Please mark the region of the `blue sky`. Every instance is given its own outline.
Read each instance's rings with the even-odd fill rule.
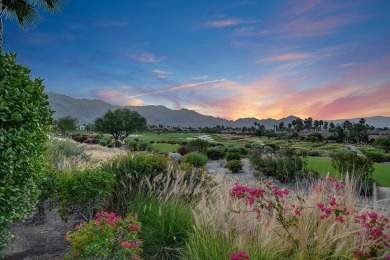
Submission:
[[[173,109],[188,108],[206,114],[232,119],[243,117],[276,118],[292,115],[322,119],[330,119],[384,115],[390,116],[390,30],[390,0],[354,1],[258,1],[244,0],[228,1],[176,0],[154,1],[80,1],[68,0],[59,14],[41,13],[42,19],[33,30],[26,32],[20,29],[15,21],[4,20],[4,50],[18,53],[18,61],[32,68],[32,76],[45,78],[46,92],[62,93],[77,98],[98,98],[113,104],[124,105],[164,105]]]

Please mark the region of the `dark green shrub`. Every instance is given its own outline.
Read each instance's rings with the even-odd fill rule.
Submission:
[[[225,168],[229,169],[232,173],[236,173],[240,171],[241,169],[242,171],[243,166],[242,162],[239,160],[231,160],[226,163]]]
[[[146,259],[158,259],[167,260],[184,259],[183,255],[188,237],[192,231],[195,224],[194,218],[191,209],[188,204],[181,200],[176,198],[173,198],[169,200],[162,200],[154,196],[138,196],[128,204],[128,212],[138,212],[139,214],[138,220],[142,222],[143,258]]]
[[[177,150],[176,152],[182,155],[184,155],[188,153],[186,146],[180,146]]]
[[[51,165],[46,164],[43,169],[41,178],[37,181],[37,185],[40,192],[38,199],[37,208],[37,214],[42,215],[46,209],[52,209],[56,205],[58,194],[58,173],[56,169]]]
[[[313,157],[317,157],[321,156],[319,151],[315,150],[309,150],[308,152],[308,156]]]
[[[5,54],[0,52],[0,173],[0,259],[3,250],[9,240],[10,236],[9,228],[11,224],[22,220],[34,210],[39,194],[37,183],[41,175],[44,162],[43,157],[46,145],[47,133],[52,122],[48,99],[47,95],[43,93],[44,87],[42,84],[43,79],[30,79],[30,70],[15,62],[16,54]]]
[[[281,149],[275,153],[265,153],[258,151],[253,152],[250,157],[250,160],[254,168],[262,173],[267,176],[271,176],[282,182],[286,182],[294,180],[298,176],[305,173],[306,166],[306,162],[303,160],[296,154],[290,151],[285,151],[285,149]]]
[[[312,132],[314,133],[310,133],[305,140],[305,141],[310,142],[322,141],[323,139],[322,135],[321,134],[317,132]]]
[[[144,142],[139,142],[137,146],[138,151],[152,151],[152,148],[151,143],[150,143],[146,141]]]
[[[207,154],[208,158],[211,160],[216,160],[223,159],[225,156],[225,151],[222,149],[215,148],[211,149],[208,149]]]
[[[240,151],[239,147],[228,147],[227,150],[228,153],[240,153]]]
[[[232,152],[231,153],[227,153],[226,155],[226,159],[227,161],[234,160],[240,160],[241,158],[241,157],[240,153],[236,153]]]
[[[208,160],[206,156],[196,153],[195,153],[191,152],[193,153],[189,153],[185,155],[184,155],[181,162],[190,164],[195,167],[201,167],[206,165],[207,161]]]
[[[125,145],[132,151],[136,151],[137,150],[137,146],[138,142],[134,140],[129,137],[128,137],[123,140]]]
[[[366,151],[365,156],[375,162],[380,163],[385,161],[385,159],[386,159],[384,154],[376,152],[367,152]]]
[[[59,177],[58,186],[58,196],[60,203],[60,208],[58,212],[61,218],[66,220],[69,215],[76,213],[86,221],[92,220],[98,210],[102,209],[112,191],[114,183],[114,176],[111,174],[98,169],[88,169],[81,171],[76,171],[69,173],[61,173]]]
[[[373,162],[372,160],[366,157],[360,156],[355,153],[351,152],[343,152],[335,155],[332,159],[332,166],[341,174],[345,176],[347,173],[351,175],[356,180],[357,188],[361,194],[372,194],[373,190],[373,185],[372,172],[374,171]]]
[[[206,154],[209,143],[208,141],[199,139],[195,139],[195,140],[188,141],[186,146],[188,151],[191,152],[195,152],[203,154]]]
[[[251,148],[254,150],[262,150],[264,146],[265,145],[261,142],[256,142],[251,144]]]
[[[126,208],[126,204],[138,191],[138,185],[145,177],[151,179],[158,174],[162,173],[166,173],[169,160],[166,156],[157,154],[134,154],[130,155],[119,156],[109,161],[102,165],[103,171],[108,172],[114,175],[115,179],[114,189],[111,195],[106,210],[115,212],[125,216],[126,212],[123,210]]]

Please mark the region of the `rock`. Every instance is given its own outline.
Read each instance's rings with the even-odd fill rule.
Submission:
[[[181,160],[183,156],[181,154],[177,153],[170,153],[169,155],[172,160],[175,161],[181,161]]]

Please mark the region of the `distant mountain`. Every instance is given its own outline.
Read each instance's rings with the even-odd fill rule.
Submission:
[[[161,105],[159,106],[128,106],[129,109],[136,111],[147,119],[148,124],[157,125],[191,127],[211,127],[219,125],[234,127],[251,127],[256,122],[263,125],[268,129],[272,129],[276,125],[282,122],[286,125],[299,117],[291,116],[277,120],[270,118],[266,119],[248,118],[241,118],[235,121],[228,120],[224,119],[200,114],[195,111],[186,109],[173,110]],[[77,99],[64,95],[52,93],[48,93],[50,106],[55,112],[53,117],[56,119],[69,115],[78,119],[79,124],[86,124],[91,123],[97,118],[102,116],[106,111],[120,108],[120,106],[113,105],[98,99],[88,100],[90,99]],[[390,127],[390,117],[378,116],[374,117],[365,118],[368,124],[378,127]],[[339,125],[347,119],[338,120],[325,120]],[[348,119],[352,122],[358,122],[360,118]]]

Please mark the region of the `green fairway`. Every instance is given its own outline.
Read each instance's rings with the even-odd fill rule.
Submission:
[[[325,175],[329,173],[330,176],[335,177],[339,177],[339,175],[335,169],[331,166],[331,158],[327,157],[308,157],[307,161],[308,163],[308,168],[321,174]],[[375,163],[374,166],[375,170],[373,173],[373,177],[376,182],[381,186],[390,187],[390,164],[385,164]]]
[[[159,152],[174,152],[178,149],[179,145],[172,144],[168,144],[159,143],[155,144],[152,144],[152,147],[154,151]]]
[[[186,138],[195,138],[200,135],[203,135],[199,133],[162,133],[160,134],[147,132],[145,133],[141,133],[137,136],[132,137],[135,138],[145,141],[174,141],[178,142],[182,141],[186,141],[191,140]]]

